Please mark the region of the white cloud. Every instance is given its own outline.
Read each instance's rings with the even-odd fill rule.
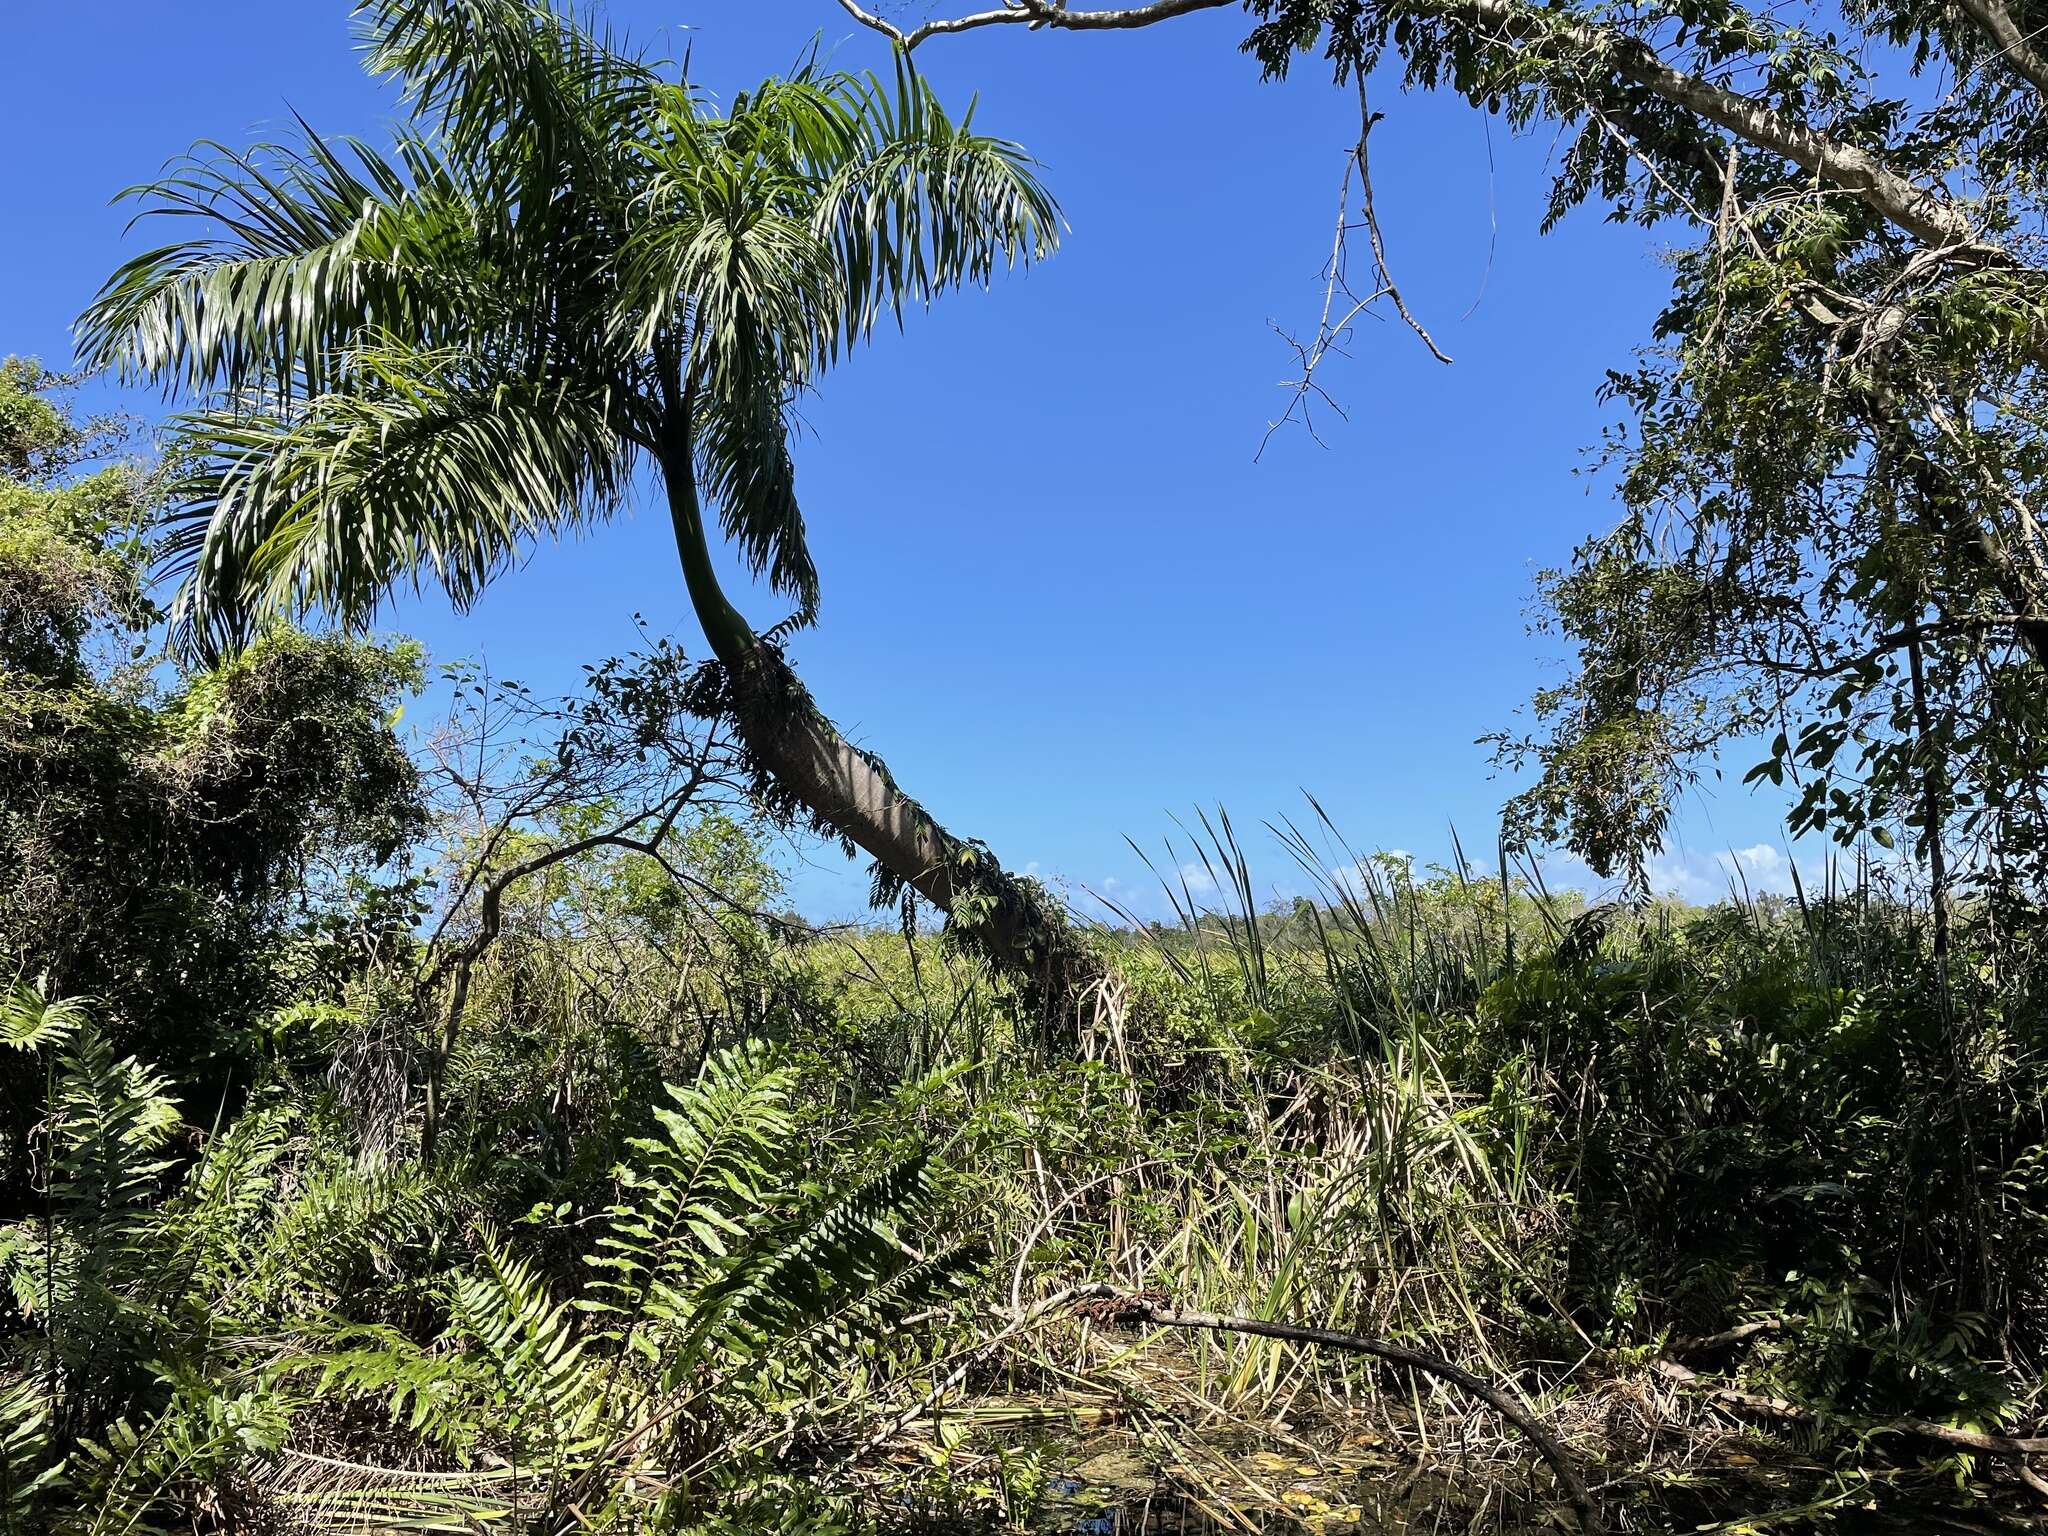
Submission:
[[[1746,847],[1711,851],[1682,846],[1663,848],[1646,862],[1645,872],[1651,891],[1697,905],[1709,905],[1742,896],[1792,896],[1801,882],[1810,893],[1824,886],[1826,856],[1799,857],[1795,879],[1794,862],[1780,846],[1761,842]],[[1544,881],[1554,888],[1575,888],[1595,896],[1612,895],[1619,881],[1599,879],[1581,859],[1560,853],[1542,860]]]
[[[1365,900],[1371,877],[1362,862],[1333,866],[1327,870],[1328,878],[1337,891],[1355,901]]]
[[[1701,855],[1691,850],[1667,850],[1661,851],[1646,862],[1645,875],[1651,890],[1657,894],[1673,896],[1692,905],[1704,905],[1728,899],[1732,888],[1726,855]]]
[[[1359,902],[1368,901],[1368,892],[1375,889],[1384,893],[1399,885],[1404,878],[1413,878],[1415,856],[1406,849],[1388,849],[1361,860],[1332,866],[1325,873],[1336,890]]]
[[[1786,862],[1776,848],[1767,844],[1759,843],[1750,847],[1732,852],[1732,859],[1744,869],[1767,872],[1780,867]]]
[[[1198,895],[1214,892],[1217,888],[1215,878],[1200,861],[1187,861],[1180,866],[1179,874],[1188,892]]]

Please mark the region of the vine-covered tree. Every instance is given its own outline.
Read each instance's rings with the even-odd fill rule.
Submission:
[[[417,650],[269,628],[223,666],[179,673],[161,668],[158,619],[145,579],[158,481],[123,454],[119,429],[79,421],[66,407],[61,379],[11,357],[0,365],[0,947],[7,984],[40,982],[54,996],[99,998],[113,1044],[149,1053],[182,1084],[204,1084],[212,1103],[244,1086],[266,1014],[309,980],[280,962],[303,926],[352,875],[371,872],[405,848],[424,823],[417,773],[391,731],[393,705],[418,679]],[[38,1114],[42,1076],[15,1065],[0,1065],[0,1124],[18,1132]],[[0,1190],[23,1172],[18,1134],[0,1171]]]
[[[1059,215],[1020,149],[953,119],[909,67],[887,80],[803,70],[712,107],[703,93],[536,0],[373,0],[361,7],[370,70],[401,82],[412,118],[388,152],[316,139],[239,154],[209,149],[139,194],[147,209],[195,224],[192,235],[133,260],[112,278],[81,324],[84,357],[196,398],[178,433],[186,460],[174,522],[183,633],[201,649],[233,645],[257,615],[318,607],[360,621],[395,584],[433,582],[466,606],[523,546],[618,513],[640,468],[653,468],[667,500],[689,598],[721,670],[725,699],[771,802],[874,856],[879,897],[914,889],[999,962],[1046,983],[1063,976],[1078,954],[1049,904],[978,845],[952,837],[813,707],[770,636],[758,635],[720,589],[705,523],[709,509],[754,570],[795,602],[794,626],[811,623],[819,599],[787,442],[787,411],[828,365],[904,308],[1052,250]]]

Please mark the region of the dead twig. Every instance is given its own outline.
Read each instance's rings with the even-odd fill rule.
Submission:
[[[1345,419],[1346,412],[1319,382],[1317,373],[1330,354],[1344,355],[1354,323],[1382,299],[1389,300],[1398,316],[1439,363],[1453,362],[1410,309],[1390,269],[1384,236],[1377,214],[1368,147],[1370,133],[1382,115],[1371,111],[1362,76],[1357,83],[1360,118],[1360,135],[1347,154],[1331,251],[1323,272],[1323,301],[1314,334],[1306,341],[1275,325],[1274,329],[1295,353],[1300,367],[1294,376],[1281,384],[1290,394],[1285,412],[1269,424],[1254,460],[1261,458],[1274,433],[1297,419],[1317,445],[1326,447],[1313,419],[1313,406],[1319,401]],[[1347,269],[1349,236],[1360,227],[1366,232],[1374,269],[1372,287],[1363,294],[1352,286]],[[1352,193],[1354,173],[1358,188],[1358,219],[1353,222]]]
[[[1427,330],[1410,311],[1389,268],[1384,241],[1376,211],[1368,151],[1369,134],[1380,117],[1369,108],[1365,76],[1360,72],[1356,82],[1361,122],[1359,137],[1353,151],[1361,188],[1361,206],[1380,287],[1394,306],[1398,315],[1437,361],[1449,365],[1453,360],[1440,349]]]

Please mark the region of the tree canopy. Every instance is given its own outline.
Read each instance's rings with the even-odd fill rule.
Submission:
[[[528,542],[615,515],[642,460],[657,457],[694,476],[746,558],[811,619],[819,597],[788,456],[786,410],[826,366],[903,308],[1052,248],[1058,215],[1018,149],[953,119],[911,69],[886,79],[802,70],[714,106],[702,87],[529,0],[377,0],[361,7],[368,69],[399,82],[411,117],[389,149],[317,138],[240,152],[209,144],[163,180],[132,192],[146,213],[194,226],[191,235],[135,258],[111,279],[81,326],[85,362],[164,384],[197,402],[178,425],[186,454],[174,485],[173,550],[187,579],[180,614],[196,635],[227,641],[255,614],[325,610],[360,619],[394,583],[432,581],[464,605]]]
[[[395,584],[435,582],[461,607],[532,542],[616,515],[644,466],[658,473],[687,588],[768,801],[875,857],[877,898],[909,890],[933,902],[1002,962],[1062,990],[1077,953],[1054,910],[978,845],[954,837],[819,712],[781,657],[779,639],[815,618],[819,594],[787,441],[793,400],[885,319],[1053,249],[1059,214],[1021,149],[951,117],[905,58],[888,79],[804,69],[737,94],[721,112],[696,84],[538,0],[369,0],[360,7],[369,69],[401,84],[411,117],[389,151],[319,140],[238,154],[214,146],[135,195],[149,212],[198,225],[192,236],[135,258],[112,277],[80,324],[85,359],[184,394],[166,550],[183,583],[175,618],[187,647],[210,655],[241,641],[256,617],[319,610],[360,622]],[[796,605],[762,640],[719,585],[705,528],[706,498],[747,563]]]
[[[1531,4],[1521,0],[1244,0],[1244,49],[1270,77],[1317,57],[1359,100],[1362,135],[1377,121],[1367,86],[1448,91],[1517,128],[1553,124],[1566,135],[1549,196],[1551,222],[1591,201],[1615,219],[1692,239],[1673,262],[1673,292],[1639,360],[1615,359],[1607,391],[1621,418],[1607,449],[1624,517],[1542,581],[1548,625],[1575,653],[1570,678],[1535,698],[1535,728],[1496,738],[1504,762],[1537,766],[1539,780],[1509,808],[1508,837],[1529,848],[1562,844],[1602,874],[1641,872],[1666,833],[1675,796],[1719,753],[1770,739],[1758,777],[1795,788],[1791,830],[1890,842],[1889,825],[1910,824],[1938,897],[1958,875],[2026,907],[2048,874],[2043,672],[2048,663],[2048,540],[2037,508],[2044,493],[2042,362],[2048,355],[2048,212],[2039,175],[2048,73],[2031,8],[1990,0],[1938,5]],[[845,0],[841,7],[910,48],[981,26],[1055,33],[1157,26],[1238,0],[1167,0],[1104,11],[1031,0],[937,18],[908,32]]]

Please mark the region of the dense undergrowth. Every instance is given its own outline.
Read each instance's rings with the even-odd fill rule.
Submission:
[[[1023,1463],[987,1475],[978,1493],[876,1477],[877,1452],[932,1433],[926,1400],[958,1363],[956,1440],[976,1401],[1119,1402],[1142,1437],[1186,1435],[1198,1404],[1244,1426],[1378,1409],[1396,1436],[1461,1412],[1427,1388],[1257,1341],[1096,1349],[1035,1302],[1065,1285],[1104,1280],[1214,1310],[1320,1323],[1417,1343],[1523,1384],[1613,1476],[1653,1471],[1660,1412],[1616,1390],[1677,1339],[1769,1322],[1728,1366],[1743,1386],[1811,1408],[1797,1441],[1842,1470],[1939,1454],[1981,1490],[2001,1474],[1935,1447],[1860,1432],[1901,1415],[1989,1429],[2035,1422],[2044,1294],[2039,1019],[2023,1010],[1950,1038],[1896,908],[1739,906],[1634,919],[1583,912],[1552,933],[1533,901],[1516,904],[1517,967],[1486,967],[1474,930],[1499,886],[1441,879],[1388,892],[1383,928],[1353,929],[1343,909],[1300,909],[1231,936],[1216,922],[1151,943],[1113,937],[1131,991],[1090,1010],[1074,1060],[1046,1061],[1007,1046],[1005,996],[926,939],[867,933],[754,951],[755,982],[780,994],[767,1047],[726,1044],[723,1019],[680,1045],[629,1013],[601,1029],[533,1001],[575,990],[577,944],[528,949],[513,998],[472,1019],[474,1045],[454,1073],[464,1132],[435,1165],[363,1146],[313,1039],[261,1062],[244,1102],[204,1133],[154,1069],[116,1058],[94,1008],[18,997],[7,1023],[18,1066],[47,1084],[40,1204],[12,1227],[5,1254],[15,1311],[7,1451],[12,1507],[83,1527],[337,1525],[684,1523],[717,1515],[873,1521],[903,1492],[965,1515],[1019,1517],[1037,1474]],[[365,1027],[345,996],[324,1029]]]
[[[931,1518],[1026,1526],[1041,1518],[1064,1435],[1094,1425],[1220,1508],[1219,1447],[1371,1441],[1397,1469],[1452,1471],[1432,1519],[1511,1529],[1550,1519],[1556,1499],[1501,1427],[1433,1379],[1264,1339],[1110,1329],[1068,1303],[1103,1283],[1191,1308],[1368,1333],[1438,1354],[1523,1393],[1592,1469],[1614,1523],[1655,1528],[1721,1478],[1725,1509],[1867,1500],[1908,1479],[1966,1506],[2025,1497],[2012,1456],[1978,1454],[1929,1428],[2039,1434],[2048,1325],[2048,1020],[2038,926],[1957,904],[1942,961],[1892,863],[1786,900],[1596,908],[1514,877],[1359,859],[1321,822],[1277,836],[1302,896],[1269,904],[1226,820],[1203,825],[1206,902],[1169,890],[1179,921],[1096,930],[1108,977],[1060,1020],[1029,1019],[1008,985],[918,925],[823,932],[788,915],[744,767],[687,661],[665,645],[594,670],[584,695],[560,701],[463,671],[444,719],[402,751],[396,707],[422,674],[411,650],[275,630],[223,669],[183,672],[160,659],[133,526],[149,488],[133,470],[70,473],[90,445],[45,399],[50,381],[11,364],[0,404],[10,484],[0,508],[0,934],[16,977],[0,1020],[1,1197],[0,1510],[14,1531],[528,1530],[862,1527]],[[1797,1485],[1748,1488],[1737,1467],[1792,1467]]]

